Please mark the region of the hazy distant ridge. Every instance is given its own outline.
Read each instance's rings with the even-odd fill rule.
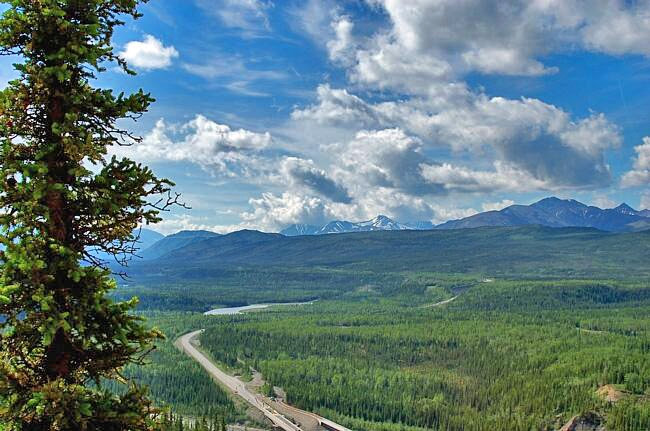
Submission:
[[[575,200],[564,200],[552,197],[538,201],[530,205],[513,205],[499,211],[490,211],[478,214],[458,220],[449,221],[437,226],[436,229],[453,229],[472,228],[488,226],[510,226],[539,225],[551,227],[589,227],[612,232],[624,232],[639,231],[650,229],[650,211],[646,210],[640,211],[635,210],[626,204],[622,204],[612,209],[603,209],[593,206],[589,206]]]
[[[458,220],[451,220],[436,226],[429,222],[400,223],[382,215],[365,222],[332,221],[322,226],[303,224],[293,224],[280,232],[286,236],[315,235],[372,231],[401,230],[459,229],[491,226],[496,227],[535,225],[554,227],[590,227],[605,231],[620,232],[642,231],[650,228],[650,210],[637,211],[624,203],[613,209],[603,209],[593,206],[589,206],[575,200],[566,200],[550,197],[529,205],[513,205],[498,211],[488,211]]]

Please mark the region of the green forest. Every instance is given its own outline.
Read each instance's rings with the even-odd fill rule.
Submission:
[[[278,307],[270,311],[215,318],[200,339],[214,358],[232,367],[251,366],[261,371],[272,385],[284,388],[291,404],[323,414],[358,430],[427,429],[456,430],[547,430],[558,429],[572,416],[591,412],[604,420],[610,430],[647,430],[650,426],[650,302],[646,285],[598,281],[518,281],[478,282],[463,291],[457,299],[440,307],[427,307],[423,295],[411,305],[404,303],[411,294],[389,298],[368,297],[342,301],[323,301],[308,307]],[[621,394],[622,400],[611,404],[596,393],[603,385],[611,385]],[[414,276],[413,285],[429,278]]]
[[[205,319],[202,315],[177,312],[149,312],[143,314],[151,326],[155,326],[165,333],[166,339],[157,343],[156,349],[149,354],[146,366],[129,365],[124,372],[148,387],[153,398],[159,406],[170,407],[175,414],[198,418],[206,418],[223,417],[232,421],[238,418],[235,406],[228,394],[206,377],[201,367],[175,347],[173,343],[182,334],[202,325]],[[124,389],[116,381],[108,381],[104,383],[116,393]]]
[[[203,211],[226,216],[246,200],[253,211],[225,225],[206,217],[211,226],[279,227],[257,219],[258,204],[274,197],[282,182],[292,183],[281,198],[307,190],[323,197],[323,208],[349,204],[362,208],[365,201],[338,182],[348,167],[331,177],[298,148],[278,146],[295,134],[290,127],[269,127],[277,137],[215,123],[206,129],[209,142],[188,138],[173,142],[194,126],[158,121],[150,134],[139,137],[132,122],[151,114],[161,115],[175,98],[162,89],[163,107],[153,109],[154,96],[139,86],[151,79],[183,88],[181,95],[200,92],[204,110],[246,125],[244,117],[217,109],[218,102],[236,101],[206,92],[180,76],[148,75],[178,60],[179,70],[209,79],[211,89],[255,97],[268,96],[244,87],[258,80],[311,81],[330,72],[301,74],[288,63],[279,70],[266,69],[258,53],[271,57],[272,28],[264,13],[282,2],[179,2],[181,14],[148,7],[149,0],[0,0],[0,56],[6,57],[0,91],[0,431],[226,431],[229,425],[270,428],[264,417],[278,420],[282,407],[247,391],[257,390],[360,431],[553,431],[576,417],[593,425],[589,430],[650,431],[650,232],[646,216],[626,205],[598,214],[635,219],[634,232],[618,233],[571,225],[584,206],[564,221],[541,227],[516,218],[511,225],[452,230],[395,230],[292,237],[244,229],[162,250],[154,260],[137,257],[143,228],[177,218],[185,226],[184,211],[189,209],[172,179],[158,177],[136,150],[133,161],[118,150],[154,140],[197,146],[162,153],[197,152],[196,157],[153,160],[196,165],[196,172],[176,176],[193,184],[189,196]],[[190,50],[216,62],[191,65],[191,51],[167,46],[134,22],[147,10],[163,23],[168,16],[190,18],[192,40],[204,32],[189,11],[193,5],[225,20],[243,21],[229,7],[257,10],[268,33],[241,33],[248,43],[227,43],[229,50],[259,39],[270,45],[247,53]],[[543,146],[545,138],[554,138],[545,153],[568,148],[609,176],[604,151],[617,145],[570,143],[606,119],[593,110],[590,119],[578,120],[550,104],[547,109],[566,126],[532,124],[536,137],[523,151]],[[422,182],[409,198],[412,179],[374,181],[367,186],[404,196],[398,200],[426,203],[428,218],[443,216],[423,197],[438,198],[424,170],[447,166],[427,157],[439,152],[414,135],[403,161],[390,168]],[[471,105],[531,105],[535,98],[509,101],[466,86],[449,65],[450,88],[458,87]],[[209,369],[209,360],[248,384],[211,371],[223,387],[177,347],[178,337],[196,331],[205,356],[183,343]],[[541,190],[585,190],[614,184],[535,177]],[[207,309],[274,302],[275,306],[241,314],[205,316]],[[232,188],[210,171],[215,166],[240,183],[226,200],[219,190],[208,200],[204,186]],[[368,21],[358,23],[372,45],[401,39],[384,25],[374,37]],[[339,39],[358,39],[343,33],[350,18],[332,4],[331,26]],[[309,92],[296,87],[278,102],[297,110]],[[458,189],[475,190],[466,172],[492,178],[491,172],[460,168]],[[518,157],[493,161],[498,178],[502,167],[527,174]],[[238,81],[223,83],[222,57],[229,61]],[[396,19],[376,1],[366,1],[388,23]],[[217,46],[227,31],[210,22],[209,32]],[[633,147],[639,155],[632,172],[647,168],[640,147]],[[389,63],[396,47],[370,56]],[[144,41],[114,36],[121,26]],[[173,103],[174,111],[189,119],[188,105]],[[390,106],[383,84],[374,101]],[[340,145],[318,135],[320,150]],[[183,33],[174,23],[158,33]],[[297,11],[275,13],[300,22]],[[339,41],[319,36],[330,51]],[[328,83],[317,86],[318,97],[331,90]],[[250,112],[256,110],[249,102],[232,104]],[[153,48],[166,57],[151,64]],[[575,169],[569,157],[560,170]],[[261,191],[263,200],[242,194]],[[140,72],[142,80],[121,81]],[[474,110],[457,106],[462,117]],[[194,122],[211,121],[197,112]],[[553,18],[530,26],[545,28]],[[609,219],[596,226],[621,225]],[[495,45],[487,51],[510,53]],[[410,97],[406,88],[394,96]],[[495,146],[495,154],[511,152]],[[439,64],[424,57],[423,65]],[[513,142],[528,134],[516,132]],[[547,51],[532,48],[533,56]],[[357,50],[357,60],[368,56]]]

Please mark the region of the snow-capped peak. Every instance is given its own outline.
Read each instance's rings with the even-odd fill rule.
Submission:
[[[283,234],[289,236],[309,234],[325,234],[338,233],[359,232],[389,230],[397,230],[418,229],[420,228],[397,222],[384,215],[379,215],[372,219],[356,223],[347,221],[332,221],[319,228],[309,230],[313,232],[302,229],[298,232],[294,225],[282,231]]]
[[[635,210],[625,203],[623,203],[614,209],[621,214],[633,215],[637,215],[637,211]]]

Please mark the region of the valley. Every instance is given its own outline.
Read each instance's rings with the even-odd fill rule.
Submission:
[[[208,373],[212,377],[236,396],[241,398],[264,414],[275,427],[287,431],[309,431],[322,430],[321,424],[325,422],[331,431],[351,431],[344,427],[312,413],[287,405],[280,400],[270,399],[258,393],[237,377],[229,375],[218,368],[200,349],[200,345],[197,340],[203,330],[198,330],[181,336],[175,343],[178,348],[198,362]]]
[[[134,275],[116,294],[141,297],[140,311],[155,325],[160,320],[174,329],[161,352],[166,352],[165,373],[174,374],[173,361],[182,361],[172,343],[177,339],[194,359],[187,367],[202,385],[211,384],[205,370],[222,382],[214,390],[227,392],[234,404],[217,403],[233,425],[267,427],[273,423],[297,431],[281,417],[296,418],[302,430],[313,413],[354,431],[493,430],[558,430],[568,423],[588,422],[615,431],[642,431],[650,427],[650,291],[648,280],[650,245],[647,232],[611,233],[588,228],[558,228],[523,226],[431,231],[382,231],[291,237],[247,231],[209,237],[187,243],[158,258],[141,261],[128,268]],[[206,405],[196,396],[181,411],[175,394],[157,390],[160,375],[143,368],[136,375],[152,387],[152,397],[162,404],[192,417],[202,417]],[[253,389],[251,385],[252,369],[260,371],[263,381]],[[278,396],[293,408],[273,401]]]
[[[650,44],[650,0],[282,0],[0,0],[0,431],[650,431]]]
[[[324,416],[352,430],[405,430],[444,429],[453,430],[534,429],[556,430],[573,417],[592,412],[612,430],[644,430],[650,425],[649,382],[650,368],[650,305],[648,284],[603,280],[514,280],[474,278],[468,274],[460,281],[448,275],[413,274],[402,292],[378,294],[366,288],[346,298],[317,301],[311,305],[270,307],[243,313],[204,316],[201,312],[146,312],[153,325],[160,319],[186,329],[169,336],[169,345],[181,334],[196,336],[207,356],[246,382],[250,379],[250,367],[260,371],[268,383],[259,390],[266,395],[277,395],[273,387],[282,388],[282,394],[290,405]],[[598,394],[607,384],[622,396],[615,403],[608,402]],[[160,398],[154,383],[151,395],[173,407],[178,404],[173,395]],[[199,415],[205,405],[199,397],[186,414]],[[159,376],[149,374],[145,366],[140,376],[143,382],[156,382]],[[205,373],[197,373],[197,378],[210,383]],[[243,411],[235,422],[247,423]],[[177,373],[177,367],[169,364],[169,373]],[[249,426],[262,424],[248,420]]]

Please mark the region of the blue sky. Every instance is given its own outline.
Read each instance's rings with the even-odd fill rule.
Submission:
[[[172,179],[192,210],[174,210],[157,229],[163,232],[201,228],[223,232],[250,227],[274,232],[293,222],[320,223],[333,219],[364,220],[382,213],[404,222],[422,220],[437,222],[554,195],[606,207],[626,202],[635,207],[650,207],[650,137],[650,72],[650,1],[498,0],[301,0],[153,0],[142,7],[143,17],[116,32],[115,47],[139,74],[134,78],[112,70],[102,76],[98,84],[124,90],[147,89],[157,100],[148,114],[130,128],[146,137],[142,144],[114,152],[150,164],[158,175]],[[9,59],[1,59],[0,80],[10,79]]]

